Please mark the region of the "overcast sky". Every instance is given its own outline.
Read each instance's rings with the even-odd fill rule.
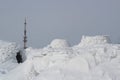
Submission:
[[[112,42],[116,43],[120,42],[120,0],[0,0],[0,39],[2,40],[9,41],[13,41],[18,43],[22,45],[23,36],[24,22],[24,18],[27,17],[27,22],[28,34],[27,32],[28,38],[28,45],[34,47],[43,47],[49,44],[52,40],[56,38],[60,38],[68,40],[71,45],[75,45],[79,43],[82,36],[83,35],[92,35],[90,36],[99,35],[110,35]]]

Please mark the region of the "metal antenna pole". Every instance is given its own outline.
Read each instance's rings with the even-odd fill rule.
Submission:
[[[27,33],[26,28],[27,22],[26,24],[26,19],[25,17],[24,28],[24,41],[23,39],[24,43],[24,48],[25,50],[27,48],[26,44],[27,46]]]

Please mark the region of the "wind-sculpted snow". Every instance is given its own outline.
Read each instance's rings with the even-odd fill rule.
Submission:
[[[2,63],[6,61],[11,59],[15,59],[16,53],[20,50],[19,46],[14,43],[7,42],[1,41],[0,42],[0,63]]]
[[[94,44],[90,45],[80,46],[81,44],[71,47],[67,46],[67,47],[62,46],[58,47],[57,46],[55,41],[55,47],[51,47],[50,45],[42,49],[38,49],[28,48],[26,50],[26,54],[27,58],[25,62],[14,67],[15,68],[10,68],[8,73],[6,74],[2,74],[0,77],[1,80],[120,80],[120,45],[118,44],[110,44],[107,40],[108,38],[101,39],[99,35],[99,38],[95,37],[96,42]],[[4,66],[7,65],[9,65],[9,63],[5,63]],[[91,39],[93,38],[94,41],[94,39],[92,36]],[[59,42],[60,41],[56,42],[59,43]],[[98,43],[97,41],[98,39]]]
[[[56,39],[52,41],[50,45],[50,47],[55,48],[65,48],[70,46],[68,42],[66,40],[60,39]]]
[[[81,42],[80,42],[79,46],[85,46],[99,44],[103,44],[110,43],[110,41],[109,36],[82,36]]]

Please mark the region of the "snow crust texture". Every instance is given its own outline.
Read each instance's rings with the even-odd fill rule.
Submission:
[[[120,45],[118,44],[111,44],[108,37],[104,36],[95,36],[91,37],[83,37],[80,44],[72,47],[69,47],[68,42],[67,44],[66,40],[56,39],[58,40],[53,40],[51,44],[48,46],[42,49],[39,49],[27,48],[25,52],[27,59],[22,64],[18,64],[10,60],[5,62],[0,65],[1,74],[0,75],[0,80],[120,80]]]
[[[66,40],[62,39],[56,39],[52,41],[50,45],[50,47],[55,48],[66,48],[70,46]]]
[[[0,63],[2,63],[6,61],[11,59],[15,59],[16,54],[19,50],[19,46],[14,43],[4,42],[5,41],[0,41]]]
[[[81,46],[85,46],[97,44],[101,44],[110,43],[110,41],[109,36],[82,36],[82,37],[81,41],[79,45]]]

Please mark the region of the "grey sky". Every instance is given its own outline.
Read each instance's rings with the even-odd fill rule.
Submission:
[[[120,42],[120,0],[0,0],[0,38],[1,40],[10,41],[14,41],[18,43],[22,44],[23,36],[23,30],[24,24],[23,26],[25,16],[27,16],[28,37],[29,43],[28,41],[29,46],[36,47],[43,47],[50,43],[53,39],[58,38],[62,38],[67,40],[73,45],[78,44],[80,41],[82,35],[110,35],[111,40],[115,43]]]

